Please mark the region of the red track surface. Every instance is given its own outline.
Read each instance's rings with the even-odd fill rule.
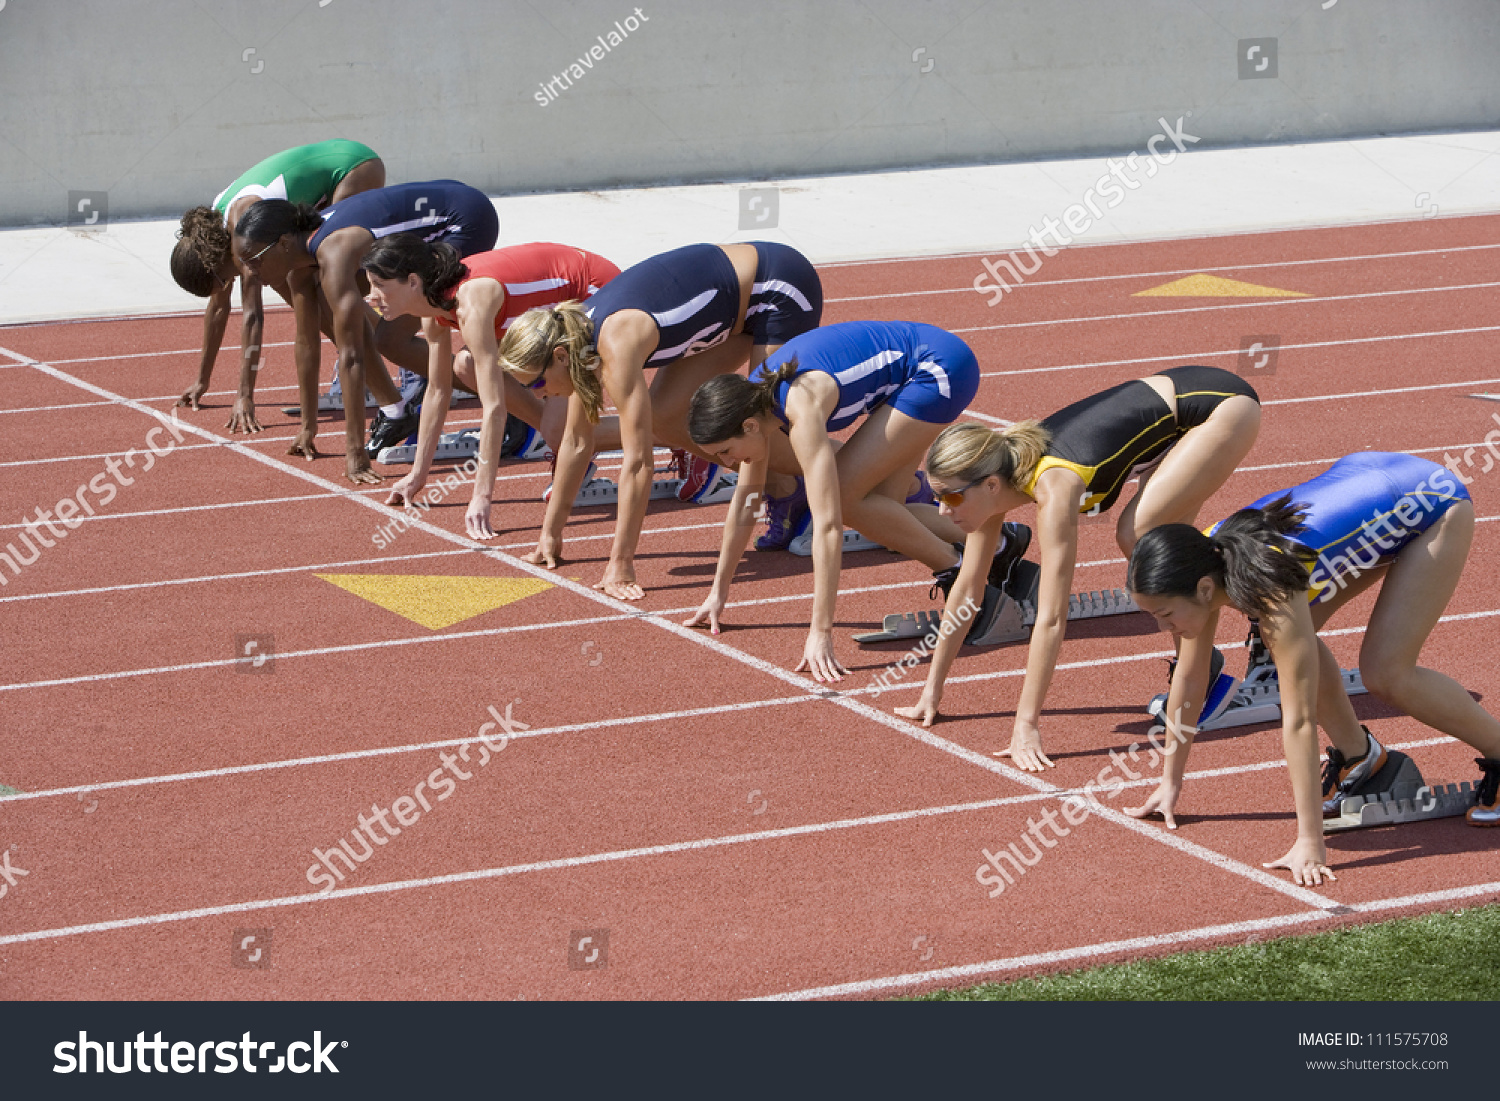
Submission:
[[[741,568],[729,630],[717,640],[671,627],[699,603],[712,573],[724,508],[653,504],[638,561],[649,619],[591,592],[607,554],[612,510],[584,510],[569,529],[571,558],[553,589],[433,632],[314,576],[323,572],[515,578],[542,516],[540,464],[509,464],[499,492],[503,552],[464,550],[462,489],[382,552],[373,548],[385,491],[350,493],[337,457],[311,464],[283,457],[295,427],[277,408],[292,399],[289,314],[270,316],[259,437],[224,437],[230,394],[183,419],[201,429],[0,591],[9,644],[0,694],[0,781],[26,794],[0,802],[0,845],[21,875],[0,901],[0,996],[8,998],[707,998],[900,991],[1297,931],[1497,895],[1492,835],[1451,820],[1335,836],[1330,847],[1339,882],[1313,893],[1260,871],[1294,836],[1276,727],[1201,735],[1185,791],[1179,832],[1095,815],[995,900],[974,880],[982,849],[1020,839],[1028,820],[1145,735],[1141,706],[1161,685],[1164,641],[1140,615],[1073,625],[1042,729],[1058,768],[1033,781],[990,755],[1007,742],[1025,647],[964,652],[944,700],[946,720],[926,733],[891,714],[921,686],[861,694],[903,648],[840,649],[854,671],[835,700],[788,671],[800,653],[812,584],[809,560],[752,554]],[[1465,395],[1500,388],[1494,267],[1500,218],[1462,219],[1071,250],[991,309],[971,288],[977,257],[832,266],[823,270],[829,322],[868,317],[921,319],[962,332],[987,373],[974,411],[1008,419],[1044,414],[1089,392],[1176,362],[1233,366],[1245,334],[1280,336],[1276,373],[1255,378],[1268,410],[1256,450],[1204,513],[1206,520],[1364,447],[1454,454],[1483,440],[1500,408]],[[26,327],[0,331],[6,461],[0,465],[1,545],[16,538],[22,517],[69,494],[143,439],[192,375],[199,322],[186,317]],[[507,703],[529,730],[323,898],[304,879],[313,849],[333,847],[375,803],[388,808]],[[1494,699],[1497,529],[1482,523],[1463,589],[1423,659]],[[922,568],[879,551],[845,557],[840,633],[927,603]],[[1429,780],[1472,780],[1471,751],[1362,696],[1355,706],[1389,744],[1434,741],[1412,751]],[[1303,293],[1303,299],[1131,297],[1198,270]],[[1078,588],[1119,586],[1123,568],[1109,521],[1085,524]],[[240,929],[272,930],[269,970],[233,967],[231,941]],[[607,966],[572,970],[567,955],[574,930],[608,930]],[[1354,665],[1368,597],[1329,625],[1342,664]],[[237,635],[274,635],[273,673],[235,665]],[[1500,512],[1491,475],[1470,486],[1482,519]],[[323,445],[337,455],[343,427],[329,419]],[[1241,640],[1244,622],[1226,616],[1224,642]],[[1150,788],[1135,787],[1110,805],[1132,805]]]

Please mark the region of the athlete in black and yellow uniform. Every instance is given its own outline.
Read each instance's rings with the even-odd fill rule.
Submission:
[[[1221,487],[1253,445],[1260,423],[1259,397],[1245,381],[1224,369],[1186,365],[1113,387],[1078,401],[1042,421],[1024,421],[997,432],[982,424],[960,423],[943,430],[928,452],[927,471],[942,508],[969,535],[956,577],[938,577],[946,591],[945,618],[953,617],[953,627],[938,642],[922,698],[915,706],[897,711],[928,724],[936,717],[946,675],[965,633],[958,613],[972,601],[981,604],[988,564],[998,545],[1007,512],[1034,502],[1041,567],[1030,653],[1009,747],[996,752],[1032,772],[1052,765],[1041,749],[1040,716],[1062,643],[1077,554],[1080,513],[1098,513],[1115,505],[1126,482],[1139,475],[1141,487],[1119,513],[1116,540],[1127,558],[1143,533],[1165,523],[1192,523],[1208,498]]]
[[[1238,394],[1259,402],[1255,390],[1241,378],[1220,368],[1187,366],[1162,371],[1154,378],[1170,380],[1175,398],[1176,414],[1148,380],[1133,380],[1089,396],[1040,421],[1051,439],[1024,488],[1030,497],[1039,478],[1046,470],[1062,466],[1077,473],[1086,487],[1079,512],[1096,514],[1112,508],[1128,480],[1152,469],[1187,432],[1205,423],[1221,402]]]

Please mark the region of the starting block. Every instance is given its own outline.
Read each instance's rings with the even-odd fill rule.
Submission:
[[[574,507],[617,503],[620,489],[614,480],[603,477],[596,477],[581,487],[574,501]],[[726,502],[732,499],[737,479],[734,474],[723,473],[718,487],[697,502],[701,504]],[[665,478],[653,480],[650,499],[655,500],[675,498],[684,480],[680,478]]]
[[[869,540],[854,530],[844,530],[842,537],[842,553],[849,553],[861,551],[884,549],[881,545]],[[812,545],[813,533],[809,524],[809,529],[791,541],[787,549],[793,554],[809,558],[812,554]]]
[[[1251,665],[1236,695],[1221,715],[1202,724],[1200,729],[1208,730],[1280,721],[1281,717],[1279,685],[1274,664],[1268,661]],[[1346,694],[1352,696],[1367,693],[1359,669],[1340,670]]]
[[[344,412],[344,405],[342,393],[320,393],[317,402],[317,412]],[[286,416],[296,416],[300,414],[300,406],[295,405],[281,407],[281,413]],[[378,407],[378,403],[374,397],[367,392],[365,405],[366,409],[373,409]]]
[[[1036,565],[1022,559],[1009,589],[1030,594],[1019,600],[994,586],[987,585],[979,614],[974,619],[964,643],[978,647],[990,647],[1028,639],[1036,620],[1035,593],[1040,571]],[[853,636],[856,642],[864,644],[919,638],[941,628],[943,610],[926,610],[914,613],[884,616],[883,630]],[[1140,610],[1123,589],[1071,593],[1067,617],[1070,621],[1126,614]]]
[[[476,454],[479,444],[479,429],[465,429],[441,435],[434,455],[434,460],[451,459],[467,459]],[[402,444],[382,449],[375,460],[382,464],[413,463],[417,448],[417,444]]]
[[[1386,764],[1358,796],[1349,797],[1342,801],[1339,815],[1323,820],[1324,833],[1376,826],[1400,824],[1462,815],[1476,803],[1477,793],[1470,783],[1450,784],[1434,788],[1426,785],[1415,763],[1405,754],[1391,750]]]

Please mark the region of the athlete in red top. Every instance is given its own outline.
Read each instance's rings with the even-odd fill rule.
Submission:
[[[395,235],[378,242],[361,264],[371,283],[370,303],[387,319],[409,314],[423,319],[423,331],[429,343],[428,384],[421,411],[417,450],[411,473],[394,485],[389,503],[411,500],[424,487],[450,403],[454,378],[481,397],[483,414],[473,495],[465,522],[472,538],[493,538],[489,515],[498,460],[508,412],[539,431],[555,450],[569,406],[565,399],[547,402],[497,367],[498,342],[513,320],[529,309],[572,300],[584,301],[620,271],[605,258],[570,246],[547,243],[523,244],[460,258],[452,247],[407,235]],[[466,346],[455,358],[447,330],[458,330]]]

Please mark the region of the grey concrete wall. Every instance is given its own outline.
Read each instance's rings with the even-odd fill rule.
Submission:
[[[251,163],[284,147],[337,136],[363,140],[384,154],[392,181],[452,176],[494,193],[726,179],[766,179],[892,167],[988,162],[1140,150],[1165,116],[1210,146],[1496,126],[1500,119],[1500,2],[1491,0],[1232,0],[696,0],[643,0],[634,30],[543,107],[535,96],[637,9],[628,0],[530,0],[0,0],[0,224],[62,223],[73,191],[104,192],[111,218],[176,212],[210,198]],[[1247,61],[1245,39],[1275,39]]]

